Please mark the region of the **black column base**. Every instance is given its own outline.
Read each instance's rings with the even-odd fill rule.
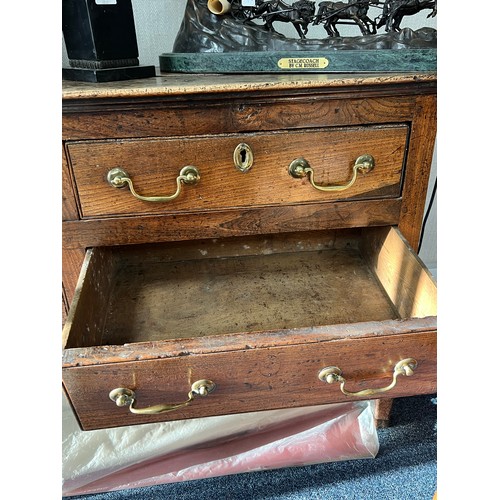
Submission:
[[[102,69],[76,68],[62,68],[62,77],[66,80],[91,82],[96,83],[116,81],[134,79],[147,78],[156,76],[155,66],[132,66],[128,67],[122,67]]]

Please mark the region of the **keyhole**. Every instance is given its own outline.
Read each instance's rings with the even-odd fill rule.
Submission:
[[[233,158],[235,167],[242,172],[246,172],[252,167],[253,163],[253,154],[252,150],[249,145],[243,143],[239,143],[236,147],[233,154]]]

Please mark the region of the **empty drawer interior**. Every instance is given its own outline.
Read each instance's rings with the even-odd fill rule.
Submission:
[[[260,237],[194,241],[143,246],[129,246],[91,249],[88,253],[67,326],[67,348],[99,346],[238,333],[281,330],[316,326],[390,320],[400,318],[432,316],[436,314],[436,287],[432,278],[419,259],[409,248],[397,229],[383,227]]]

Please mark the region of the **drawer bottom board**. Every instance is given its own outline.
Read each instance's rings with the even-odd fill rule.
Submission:
[[[141,259],[124,265],[117,271],[104,330],[103,344],[118,344],[174,338],[188,338],[228,333],[297,328],[309,326],[392,319],[397,318],[397,313],[356,247],[264,255],[252,255],[179,261],[145,262]]]

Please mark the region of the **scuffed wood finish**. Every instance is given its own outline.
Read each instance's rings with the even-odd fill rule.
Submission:
[[[140,247],[114,251],[93,248],[87,273],[92,278],[106,272],[106,283],[89,281],[84,288],[100,310],[99,316],[106,316],[105,325],[95,324],[96,313],[89,315],[91,304],[80,305],[80,316],[88,319],[79,326],[69,324],[75,332],[67,347],[96,345],[96,335],[88,335],[96,329],[101,332],[98,345],[110,345],[178,338],[192,338],[246,331],[287,330],[306,326],[396,319],[397,313],[360,255],[356,239],[348,239],[342,244],[335,233],[326,233],[323,239],[303,235],[303,239],[295,237],[295,245],[275,239],[274,245],[261,245],[254,251],[252,241],[228,242],[222,240],[216,245],[194,243],[179,250],[168,245],[150,250]],[[111,291],[108,282],[114,283]]]
[[[355,225],[396,224],[402,221],[402,231],[414,247],[418,238],[425,201],[427,170],[432,157],[432,136],[436,86],[436,74],[395,75],[333,75],[306,77],[299,75],[263,78],[246,74],[241,82],[230,85],[231,76],[210,76],[209,81],[225,93],[206,93],[208,87],[201,82],[197,87],[192,79],[183,86],[182,78],[170,87],[167,80],[132,83],[95,85],[65,82],[63,96],[63,140],[197,136],[211,134],[249,133],[265,131],[403,123],[409,124],[412,131],[406,156],[402,198],[403,210],[392,216],[382,215],[380,209],[374,217],[365,212],[358,218],[361,205],[353,204],[351,213],[347,205],[331,208],[328,214],[330,226],[324,226],[324,218],[318,228]],[[262,219],[261,232],[283,231],[295,210],[254,210],[250,207],[243,213],[235,208],[233,213],[202,214],[181,227],[176,217],[169,220],[164,240],[180,237],[205,237],[191,227],[201,228],[207,236],[224,235],[229,225],[231,234],[251,234]],[[96,224],[75,226],[76,218],[63,225],[63,245],[120,244],[121,234],[123,243],[131,243],[149,237],[154,241],[162,240],[156,224],[160,219],[146,217],[137,224],[131,219],[125,224],[106,218]],[[318,206],[312,225],[320,214],[327,214]],[[301,224],[292,223],[292,230]],[[395,206],[390,204],[392,215]],[[255,218],[253,223],[245,220]]]
[[[85,245],[78,245],[71,248],[65,245],[62,252],[62,276],[63,286],[64,302],[68,305],[71,304],[77,284],[83,262],[84,262],[85,252]],[[66,312],[68,311],[67,306],[65,306]]]
[[[68,147],[79,196],[83,217],[161,213],[173,213],[181,211],[201,211],[232,208],[236,206],[251,207],[346,199],[373,199],[399,196],[408,128],[404,125],[396,126],[318,129],[301,132],[275,132],[271,134],[219,135],[196,138],[140,140],[70,143]],[[144,196],[166,196],[174,193],[179,172],[185,165],[195,165],[201,174],[199,183],[192,186],[183,185],[181,193],[174,201],[153,203],[136,199],[127,188],[117,189],[109,185],[106,178],[108,172],[117,167],[124,169],[132,179],[135,191]],[[367,174],[359,174],[352,187],[344,191],[325,192],[315,189],[307,178],[295,179],[288,174],[288,166],[295,158],[304,157],[314,170],[316,183],[323,185],[346,184],[352,177],[352,170],[357,157],[368,153],[374,157],[375,168]],[[234,166],[233,152],[240,143],[246,143],[253,151],[253,166],[244,174]]]
[[[390,398],[436,391],[436,330],[435,303],[425,301],[415,310],[400,305],[400,298],[418,297],[421,282],[408,278],[401,266],[388,264],[388,248],[396,248],[395,257],[416,271],[420,263],[395,228],[365,228],[361,230],[328,231],[174,243],[89,250],[64,333],[63,382],[84,430],[217,415],[234,413],[356,400],[341,393],[337,384],[328,385],[318,379],[318,372],[327,365],[340,367],[351,391],[388,386],[396,362],[412,356],[419,364],[413,377],[400,377],[396,388],[375,398]],[[117,408],[106,395],[113,389],[121,386],[135,390],[139,407],[184,401],[191,383],[201,378],[216,381],[217,390],[205,398],[197,398],[189,407],[161,415],[132,415],[127,408]],[[400,293],[391,293],[393,282]],[[398,319],[398,313],[411,316]]]
[[[436,284],[432,276],[418,256],[405,243],[397,229],[380,228],[367,232],[365,251],[366,258],[383,287],[396,308],[400,317],[418,317],[437,314],[437,291]]]
[[[65,370],[64,382],[66,390],[72,395],[74,407],[85,430],[181,419],[185,419],[279,408],[316,405],[353,400],[340,392],[338,384],[329,385],[319,380],[318,373],[322,368],[333,365],[340,367],[347,381],[346,388],[351,391],[387,386],[391,382],[394,363],[411,356],[420,361],[413,377],[399,377],[396,387],[382,397],[398,397],[436,392],[436,343],[435,332],[424,332],[417,334],[396,335],[389,337],[376,336],[357,339],[341,339],[323,343],[319,346],[312,343],[241,351],[237,357],[231,352],[179,357],[166,359],[71,368]],[[191,383],[200,379],[210,379],[217,384],[216,390],[205,398],[198,397],[188,407],[159,415],[132,415],[126,407],[118,408],[107,396],[111,390],[120,387],[130,388],[136,391],[138,408],[159,404],[181,402],[186,400]]]
[[[401,204],[400,198],[365,201],[353,201],[270,207],[261,207],[197,213],[196,217],[190,212],[165,215],[73,221],[64,223],[63,244],[66,248],[77,248],[93,246],[148,243],[155,242],[263,234],[369,226],[391,225],[398,224]]]
[[[112,259],[108,258],[110,251],[105,249],[93,249],[88,251],[82,266],[75,292],[73,303],[79,307],[71,307],[64,327],[62,336],[63,348],[70,343],[76,347],[87,345],[102,345],[102,335],[107,317],[108,301],[113,287],[114,263]],[[78,331],[78,335],[73,334]]]
[[[63,382],[84,430],[160,421],[210,416],[224,414],[345,401],[357,398],[343,396],[335,385],[325,386],[316,376],[323,367],[334,365],[341,368],[351,391],[389,385],[395,362],[408,357],[416,358],[419,365],[413,378],[402,377],[395,389],[378,397],[396,397],[434,392],[436,388],[436,332],[435,303],[418,310],[423,318],[391,319],[400,304],[387,305],[386,298],[373,296],[360,267],[350,270],[343,253],[355,243],[357,233],[331,234],[330,241],[306,238],[303,254],[308,261],[313,247],[321,258],[332,249],[341,250],[336,263],[340,265],[331,281],[340,280],[330,292],[336,302],[328,306],[328,290],[313,290],[310,297],[297,297],[299,305],[287,300],[293,280],[277,257],[282,256],[294,266],[294,253],[270,253],[297,250],[301,235],[267,244],[255,240],[208,242],[201,246],[195,243],[174,246],[171,253],[165,254],[156,246],[149,249],[95,249],[90,251],[77,290],[78,302],[74,302],[64,332]],[[258,302],[264,298],[269,304],[257,304],[260,309],[270,307],[272,318],[261,318],[254,312],[257,322],[241,324],[250,331],[215,335],[210,330],[211,320],[216,328],[223,323],[220,307],[206,300],[217,288],[212,278],[228,279],[228,294],[245,293],[244,283],[230,285],[229,281],[246,269],[244,261],[261,270],[254,276],[258,280],[272,260],[286,279],[280,283],[263,283],[261,296],[252,296],[247,300]],[[193,403],[188,408],[158,416],[132,416],[126,408],[117,409],[106,394],[117,386],[135,389],[141,407],[184,400],[191,382],[204,378],[216,381],[218,398],[208,397]],[[133,306],[121,297],[116,311],[110,294],[115,292],[117,285],[112,269],[124,269],[124,280],[131,276],[131,269],[143,255],[145,266],[139,265],[137,276],[152,298],[149,306],[134,311],[141,303],[132,296]],[[316,308],[349,309],[361,323],[294,328],[286,323],[283,329],[252,331],[267,326],[278,325],[290,306],[307,323],[324,321]],[[191,264],[183,268],[187,258],[210,264],[219,258],[226,272],[212,267],[212,272],[190,272]],[[134,322],[139,324],[135,338],[105,337],[108,326],[116,336],[123,314],[129,336],[134,334]],[[232,302],[218,293],[215,304],[222,300],[235,314],[228,314],[240,327],[239,296]],[[184,282],[195,291],[193,306],[174,283]],[[171,330],[176,338],[168,340],[155,340],[154,328],[163,322],[160,331]],[[208,329],[201,336],[189,331],[187,338],[180,338],[188,322]],[[149,285],[160,286],[169,293],[172,285],[174,298],[162,299]],[[386,276],[388,284],[400,281],[399,268],[392,266],[393,275]],[[410,279],[405,286],[417,288],[403,295],[418,295],[418,284]],[[316,275],[302,276],[295,269],[299,282],[307,278],[321,285]],[[162,269],[166,262],[177,271],[162,277]],[[364,314],[383,315],[379,321],[366,320]],[[237,248],[244,257],[233,262],[230,258]],[[330,320],[345,320],[342,310],[340,316],[330,315]],[[338,293],[347,294],[346,302],[340,303]],[[363,304],[348,304],[356,295]],[[153,263],[157,268],[150,281],[144,273],[155,271]],[[199,302],[207,307],[205,311],[195,310]],[[177,312],[164,308],[172,302]],[[307,316],[311,311],[319,315],[312,320]],[[348,290],[345,273],[351,276]],[[376,254],[367,261],[378,262]],[[404,263],[410,257],[400,254]],[[388,233],[397,238],[396,229]],[[359,279],[358,289],[352,288]],[[311,259],[312,266],[320,264]]]
[[[71,180],[71,174],[68,165],[65,148],[63,146],[62,151],[62,220],[73,220],[79,218],[76,200],[75,192],[74,192]]]
[[[97,85],[80,82],[63,81],[62,88],[64,99],[133,98],[172,95],[194,95],[198,94],[207,95],[225,94],[229,92],[284,91],[311,89],[360,88],[367,86],[381,86],[390,84],[421,83],[435,83],[436,73],[387,73],[343,74],[269,74],[248,75],[243,74],[225,75],[202,75],[176,74],[160,75],[155,78],[142,79],[130,81],[102,83]]]
[[[413,93],[407,94],[398,89],[397,95],[386,95],[382,97],[373,91],[364,90],[365,96],[361,90],[347,94],[325,94],[313,95],[311,91],[299,96],[253,94],[249,96],[229,95],[221,100],[209,95],[201,102],[162,98],[154,100],[140,100],[132,102],[112,102],[106,101],[64,103],[63,136],[65,140],[150,137],[175,137],[230,133],[245,133],[278,130],[288,130],[335,126],[394,123],[399,123],[412,120],[416,97]]]
[[[390,414],[391,412],[393,399],[379,399],[375,401],[374,416],[375,414],[376,424],[377,428],[386,428],[390,426]]]
[[[199,338],[165,340],[153,342],[144,342],[131,344],[74,348],[67,347],[63,353],[63,368],[97,365],[111,363],[120,363],[130,361],[140,361],[221,352],[243,351],[248,349],[267,348],[283,345],[292,345],[309,343],[317,345],[319,350],[323,342],[342,339],[352,339],[375,336],[380,337],[427,332],[436,332],[437,322],[435,317],[388,320],[380,322],[369,321],[361,323],[332,325],[324,326],[251,333],[249,332]]]
[[[419,240],[424,212],[426,195],[430,172],[437,126],[437,98],[435,94],[428,96],[421,96],[416,100],[415,113],[413,118],[406,169],[405,181],[403,189],[401,217],[399,226],[403,234],[409,242],[413,249],[417,249]]]
[[[436,392],[436,340],[435,285],[429,277],[418,280],[420,261],[405,250],[400,265],[391,260],[395,247],[401,256],[401,245],[390,241],[396,233],[383,227],[396,226],[414,249],[419,240],[436,126],[436,74],[316,75],[165,75],[150,79],[100,84],[63,82],[62,128],[63,148],[63,315],[77,290],[63,335],[63,382],[84,428],[89,429],[248,411],[347,401],[336,384],[328,385],[318,380],[318,370],[332,364],[341,367],[350,391],[389,384],[394,364],[402,358],[414,357],[420,362],[414,377],[400,377],[396,388],[382,396],[387,398]],[[107,299],[116,285],[112,278],[101,279],[124,258],[126,245],[177,243],[187,254],[194,241],[224,238],[229,253],[229,238],[244,237],[261,251],[267,240],[280,239],[295,247],[301,235],[313,244],[313,233],[342,230],[348,241],[354,228],[377,228],[364,256],[373,278],[392,304],[385,318],[357,316],[360,321],[319,325],[309,317],[308,325],[265,324],[246,331],[231,329],[224,334],[163,340],[138,336],[129,343],[108,344],[114,337],[102,337],[109,320]],[[363,143],[384,151],[382,176],[372,183],[367,176],[354,191],[331,197],[313,190],[307,180],[288,179],[286,170],[291,159],[307,155],[313,169],[343,156],[373,152],[356,150]],[[184,188],[177,206],[150,208],[131,200],[128,190],[119,191],[105,185],[105,171],[113,160],[140,165],[141,172],[129,171],[140,194],[167,194],[181,163],[194,163],[202,172],[201,184]],[[138,407],[186,400],[190,382],[200,378],[212,378],[219,387],[206,398],[199,398],[182,410],[157,416],[134,416],[125,408],[118,408],[108,398],[109,389],[129,385],[138,392]],[[232,163],[233,144],[228,140],[250,138],[260,160],[247,175],[236,171]],[[385,128],[385,132],[408,130],[398,138],[366,139],[369,130]],[[332,148],[328,134],[341,128],[358,131]],[[98,259],[88,274],[79,275],[86,251]],[[344,167],[320,173],[327,182],[336,182]],[[284,163],[281,173],[269,180],[274,165]],[[168,175],[164,177],[160,157],[168,157]],[[85,320],[75,313],[77,307],[91,314]],[[387,415],[389,403],[383,404],[379,416]],[[290,139],[303,137],[300,149]],[[148,255],[154,256],[159,247],[152,246]],[[131,143],[148,147],[127,149]],[[205,155],[210,167],[199,164]],[[284,149],[276,150],[277,138]],[[211,136],[221,140],[211,145]]]
[[[63,329],[67,319],[67,314],[69,310],[70,306],[70,304],[63,286],[62,291],[62,323]]]

